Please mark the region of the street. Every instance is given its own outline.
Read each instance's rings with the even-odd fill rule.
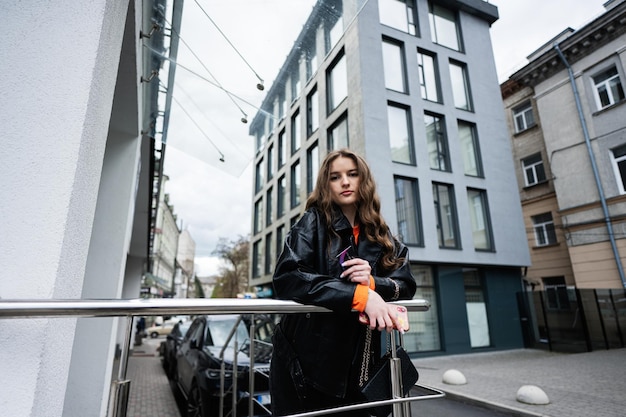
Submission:
[[[165,340],[165,335],[157,338],[144,338],[141,346],[135,346],[130,361],[142,359],[142,367],[149,368],[150,372],[150,378],[135,378],[132,374],[133,366],[129,367],[129,378],[133,381],[130,396],[130,403],[138,405],[128,412],[128,417],[153,417],[150,413],[143,414],[140,410],[147,410],[141,406],[142,402],[155,401],[154,395],[149,398],[137,398],[146,393],[152,393],[154,389],[148,389],[144,385],[157,383],[161,386],[168,386],[173,395],[162,395],[157,398],[164,403],[160,410],[171,409],[175,402],[181,417],[186,417],[185,402],[173,383],[169,382],[161,365],[158,349],[161,342]],[[448,417],[452,416],[475,417],[510,417],[512,414],[501,411],[494,410],[448,398],[411,401],[411,417]],[[416,387],[411,392],[411,396],[424,395],[424,391]]]

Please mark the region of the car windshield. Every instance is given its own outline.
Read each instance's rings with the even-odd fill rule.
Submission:
[[[206,337],[207,337],[206,344],[221,347],[225,345],[228,336],[236,323],[237,319],[233,318],[234,319],[216,320],[211,320],[208,322],[209,330]],[[241,321],[237,328],[237,332],[230,341],[229,346],[233,344],[236,337],[239,345],[249,338],[247,330],[243,321]]]

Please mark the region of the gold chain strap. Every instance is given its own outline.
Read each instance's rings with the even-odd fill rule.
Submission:
[[[364,345],[363,358],[362,362],[360,375],[359,380],[359,387],[363,387],[363,386],[369,379],[369,373],[371,356],[371,352],[372,330],[368,325],[366,328],[366,335]],[[391,342],[390,337],[394,336],[389,334],[386,338],[386,352],[391,352]]]
[[[359,381],[359,386],[361,387],[368,381],[369,377],[369,364],[371,356],[371,347],[372,331],[369,325],[366,329],[366,334],[364,346],[363,357]]]

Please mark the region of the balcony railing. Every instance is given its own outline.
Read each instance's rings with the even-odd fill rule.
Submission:
[[[110,417],[125,417],[127,409],[131,381],[127,379],[127,369],[133,330],[133,317],[140,316],[243,314],[277,314],[320,312],[331,311],[322,307],[300,304],[295,302],[270,299],[148,299],[114,300],[11,300],[2,299],[0,303],[0,319],[21,318],[95,317],[126,317],[125,339],[121,352],[117,380],[113,381],[112,407],[109,411]],[[409,397],[399,396],[401,383],[399,372],[392,372],[391,385],[394,399],[351,405],[330,409],[297,414],[290,417],[310,417],[389,404],[393,404],[393,417],[410,417],[409,402],[443,397],[445,393],[430,387],[420,386],[432,394]],[[427,311],[431,305],[425,300],[394,301],[394,304],[403,305],[410,311]]]

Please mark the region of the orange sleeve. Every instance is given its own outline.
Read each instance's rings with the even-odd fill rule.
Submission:
[[[352,308],[360,312],[364,311],[368,299],[368,295],[369,287],[365,285],[357,285],[355,292],[353,297]]]
[[[360,312],[364,311],[368,298],[368,289],[375,290],[375,282],[373,276],[370,275],[370,279],[369,286],[363,285],[358,285],[356,289],[353,297],[352,308]]]

